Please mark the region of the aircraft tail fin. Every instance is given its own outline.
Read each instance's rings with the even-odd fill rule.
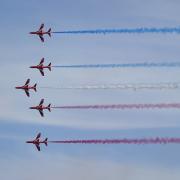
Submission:
[[[37,87],[37,85],[36,83],[33,87],[34,91],[37,92],[37,88],[36,90]]]
[[[50,72],[51,70],[51,63],[49,63],[48,68]]]
[[[50,113],[51,111],[51,104],[49,104],[47,108],[49,111]]]
[[[49,36],[50,38],[51,36],[51,28],[49,28],[49,31],[48,29],[47,33]]]

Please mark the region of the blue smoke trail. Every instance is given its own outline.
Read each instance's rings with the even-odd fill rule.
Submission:
[[[123,33],[131,34],[138,33],[136,34],[149,33],[178,33],[179,35],[180,31],[180,27],[174,27],[170,28],[172,27],[156,28],[150,28],[144,27],[146,28],[136,28],[132,29],[128,28],[114,29],[104,29],[88,30],[80,30],[66,31],[62,31],[52,32],[52,33],[69,34],[105,34],[116,33],[125,34]]]
[[[84,65],[86,64],[74,65],[65,65],[53,66],[51,67],[58,68],[133,68],[144,67],[148,68],[155,67],[180,67],[180,62],[173,62],[171,63],[133,63],[117,64],[90,64]]]

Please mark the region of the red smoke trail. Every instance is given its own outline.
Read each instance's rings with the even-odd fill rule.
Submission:
[[[68,109],[123,109],[121,110],[126,109],[156,109],[154,108],[159,109],[168,109],[173,108],[180,109],[180,103],[167,103],[169,104],[163,103],[159,103],[161,104],[120,104],[104,105],[83,105],[67,106],[55,106],[51,108]]]
[[[81,140],[69,140],[53,141],[48,141],[49,143],[53,143],[70,144],[180,144],[180,138],[161,138],[157,137],[155,138],[149,138],[133,139],[129,139],[125,138],[121,139],[105,139],[103,140],[99,139]]]

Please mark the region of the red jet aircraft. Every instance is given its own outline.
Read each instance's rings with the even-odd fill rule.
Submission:
[[[40,140],[41,134],[42,133],[38,133],[38,134],[35,139],[30,141],[26,141],[26,143],[30,143],[35,145],[38,151],[40,151],[40,144],[45,144],[47,147],[48,143],[48,138],[44,138],[46,139],[42,141]]]
[[[44,31],[43,28],[44,28],[44,24],[41,24],[41,25],[38,31],[32,32],[30,32],[30,34],[34,34],[39,36],[41,40],[41,42],[44,42],[44,38],[43,35],[48,34],[50,38],[51,36],[51,29],[50,27],[48,31]]]
[[[44,58],[42,58],[39,64],[39,65],[34,66],[30,66],[30,68],[35,68],[39,70],[42,76],[44,76],[44,71],[42,70],[46,68],[49,69],[50,72],[51,70],[51,63],[48,64],[50,65],[45,66],[44,64],[43,66],[44,60]]]
[[[27,96],[29,97],[30,96],[29,91],[31,89],[32,89],[36,92],[37,91],[36,88],[37,84],[33,85],[35,86],[30,86],[29,83],[30,83],[30,79],[27,79],[26,83],[25,81],[25,85],[21,86],[14,87],[17,89],[21,89],[24,90]]]
[[[51,104],[50,104],[47,106],[43,106],[44,100],[43,98],[40,102],[41,103],[37,106],[31,107],[29,108],[32,109],[38,110],[42,118],[43,117],[44,117],[43,109],[44,110],[46,109],[49,110],[50,113],[51,111]]]

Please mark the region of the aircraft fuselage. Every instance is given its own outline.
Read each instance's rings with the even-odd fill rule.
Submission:
[[[30,66],[30,68],[42,69],[49,68],[49,66]]]
[[[23,89],[26,90],[33,89],[35,88],[27,85],[25,86],[18,86],[14,88],[19,89]]]

